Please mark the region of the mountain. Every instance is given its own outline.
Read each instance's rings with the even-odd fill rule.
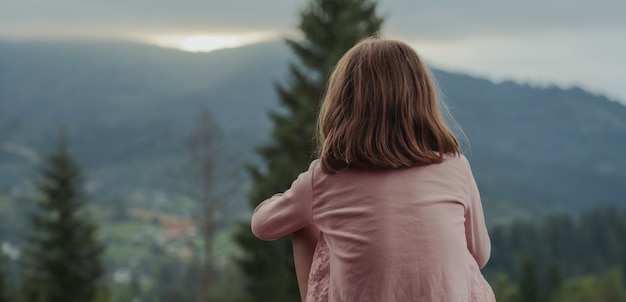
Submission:
[[[269,124],[266,113],[274,104],[273,81],[278,80],[282,74],[287,50],[272,44],[260,44],[244,48],[220,51],[209,54],[193,54],[143,45],[117,42],[35,42],[13,43],[2,42],[0,48],[0,158],[0,187],[23,188],[28,186],[37,155],[48,150],[59,125],[65,125],[69,131],[74,154],[86,170],[88,185],[92,194],[104,198],[109,195],[142,203],[152,203],[155,195],[169,191],[179,177],[181,162],[185,160],[187,142],[194,122],[204,108],[209,109],[222,129],[221,158],[222,170],[239,170],[242,163],[255,160],[253,149],[267,139]],[[236,199],[242,199],[246,192],[244,188],[236,192]]]
[[[49,149],[58,125],[65,125],[69,130],[73,153],[87,174],[90,193],[101,198],[116,196],[132,203],[154,206],[155,202],[171,192],[171,183],[177,180],[185,153],[186,141],[195,120],[203,108],[209,109],[223,131],[219,171],[220,187],[235,187],[233,212],[246,212],[245,197],[248,181],[244,169],[245,163],[258,163],[254,150],[267,141],[272,127],[266,112],[278,109],[272,83],[284,81],[290,54],[284,43],[271,42],[207,53],[188,53],[144,45],[120,42],[51,41],[9,42],[0,42],[0,188],[11,192],[28,186],[38,155]],[[626,153],[626,107],[603,96],[591,94],[578,88],[537,87],[511,82],[495,83],[484,79],[433,69],[434,74],[452,113],[468,138],[467,154],[482,192],[488,219],[492,223],[504,221],[512,217],[530,217],[556,210],[575,210],[597,204],[626,204],[626,162],[621,156]],[[231,177],[233,171],[239,171],[239,177]]]
[[[463,75],[437,72],[437,78],[451,106],[451,110],[463,128],[471,143],[470,157],[483,193],[495,208],[499,200],[495,196],[516,202],[534,205],[536,214],[550,209],[569,210],[600,204],[617,204],[626,205],[626,162],[620,154],[626,150],[626,106],[602,96],[594,95],[577,88],[563,89],[556,87],[534,87],[514,83],[509,81],[496,84],[486,80]]]

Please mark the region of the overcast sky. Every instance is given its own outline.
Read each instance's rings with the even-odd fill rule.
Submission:
[[[521,1],[501,0],[449,1],[379,0],[379,11],[385,18],[383,37],[403,40],[409,43],[435,67],[487,77],[494,80],[511,79],[538,85],[557,84],[564,87],[578,85],[595,93],[602,93],[626,103],[626,0],[529,0]],[[39,0],[0,0],[0,39],[65,38],[145,38],[163,35],[266,33],[277,37],[293,34],[298,21],[298,12],[308,2],[303,0]]]

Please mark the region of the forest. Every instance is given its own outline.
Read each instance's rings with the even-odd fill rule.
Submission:
[[[117,43],[0,43],[0,280],[0,301],[183,301],[299,301],[289,239],[263,243],[251,234],[249,224],[250,213],[264,198],[285,190],[314,156],[313,134],[318,107],[328,75],[339,57],[361,38],[376,35],[384,23],[375,0],[311,0],[301,13],[298,28],[304,38],[204,54],[186,54],[140,45]],[[496,83],[471,76],[432,69],[450,109],[468,138],[464,148],[475,172],[482,197],[492,245],[492,255],[483,273],[500,301],[554,302],[559,301],[626,301],[626,185],[626,162],[620,157],[626,150],[626,106],[578,88],[537,87],[513,82]]]

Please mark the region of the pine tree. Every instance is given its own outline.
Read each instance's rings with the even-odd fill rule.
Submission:
[[[5,256],[2,250],[0,250],[0,302],[4,302],[9,301],[8,296],[7,290],[8,288],[6,282],[6,261],[7,261]]]
[[[522,258],[520,266],[519,287],[520,298],[520,302],[540,302],[540,296],[539,283],[537,271],[535,263],[533,259],[529,254],[525,254]]]
[[[621,271],[617,268],[614,268],[605,273],[600,279],[599,282],[600,283],[599,288],[600,289],[597,297],[603,297],[598,301],[609,301],[622,302],[626,296],[623,284],[624,284]]]
[[[495,278],[495,279],[492,283],[492,288],[494,292],[497,302],[514,302],[519,301],[519,292],[517,286],[509,281],[509,276],[503,273],[499,273]]]
[[[260,150],[266,166],[250,168],[254,184],[249,195],[252,208],[269,196],[287,189],[298,174],[306,170],[314,155],[314,132],[319,104],[322,97],[325,84],[335,64],[344,53],[362,38],[374,35],[378,32],[383,21],[376,13],[376,2],[369,0],[312,0],[301,13],[299,27],[305,38],[301,40],[287,40],[286,43],[297,56],[299,62],[291,62],[289,66],[289,81],[285,84],[277,84],[275,88],[285,111],[272,112],[270,116],[274,124],[271,143]],[[247,278],[245,285],[248,294],[256,301],[296,301],[300,299],[293,264],[291,245],[288,238],[269,243],[253,238],[248,225],[244,225],[238,234],[236,239],[246,254],[239,262],[242,271]]]
[[[563,282],[563,274],[559,262],[554,259],[552,259],[549,263],[546,273],[543,285],[544,285],[544,301],[550,301],[555,294],[560,288]]]
[[[36,203],[37,210],[31,214],[32,227],[24,257],[22,294],[26,301],[46,302],[50,301],[79,302],[94,301],[103,272],[102,256],[104,247],[96,240],[96,226],[89,217],[86,211],[86,202],[81,191],[81,172],[67,152],[67,140],[62,132],[56,150],[48,155],[40,170],[41,177],[35,184],[42,196]]]

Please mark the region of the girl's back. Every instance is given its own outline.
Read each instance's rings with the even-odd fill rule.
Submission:
[[[312,220],[324,235],[330,251],[330,272],[329,301],[466,301],[469,296],[470,261],[477,262],[482,268],[489,256],[490,246],[484,223],[477,190],[467,160],[463,157],[449,156],[442,163],[402,169],[347,169],[334,174],[325,174],[315,162],[308,171],[312,173]]]
[[[330,253],[323,233],[320,233],[314,252],[311,264],[309,277],[306,283],[308,289],[303,300],[306,302],[329,302],[330,265],[329,263]],[[469,302],[495,302],[496,300],[493,291],[487,281],[484,279],[476,262],[470,259],[469,263],[470,287],[470,293]]]

